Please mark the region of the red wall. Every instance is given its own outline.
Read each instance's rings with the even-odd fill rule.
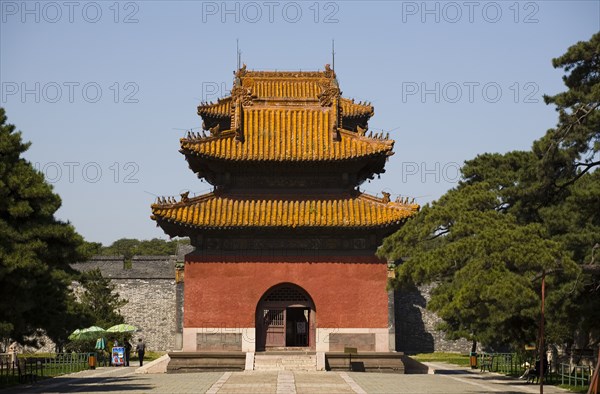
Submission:
[[[388,299],[386,290],[387,274],[387,265],[376,257],[340,258],[325,260],[298,258],[266,258],[244,261],[239,256],[236,260],[188,256],[185,262],[185,288],[184,327],[255,327],[255,316],[257,304],[266,291],[273,286],[285,282],[291,282],[303,288],[312,298],[316,308],[316,327],[331,328],[348,328],[352,327],[383,328],[388,326]]]

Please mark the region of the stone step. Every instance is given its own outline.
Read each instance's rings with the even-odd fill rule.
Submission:
[[[293,355],[255,355],[254,362],[254,370],[267,371],[316,371],[316,355],[301,355],[295,354]]]
[[[255,360],[264,361],[269,362],[267,361],[282,360],[291,361],[295,360],[299,361],[316,360],[316,356],[293,356],[287,357],[283,356],[255,356]]]
[[[255,360],[255,364],[268,365],[282,364],[283,365],[293,365],[302,364],[311,365],[316,363],[316,360],[269,360],[265,361],[261,360]]]
[[[280,365],[275,365],[271,366],[265,365],[255,365],[255,370],[315,370],[316,368],[316,364],[315,366],[311,366],[307,365],[305,366],[287,365],[286,366]]]
[[[307,368],[295,367],[280,367],[274,368],[258,367],[253,370],[257,371],[268,372],[279,371],[283,371],[304,372],[312,372],[316,371],[316,367],[312,368],[306,367]]]
[[[292,360],[284,359],[271,359],[265,360],[255,359],[255,363],[265,364],[312,364],[316,362],[316,359],[299,360],[297,359]]]
[[[288,361],[268,362],[255,362],[254,366],[258,365],[267,366],[295,366],[293,365],[302,366],[309,366],[316,365],[316,359],[315,361],[309,362],[292,362]]]

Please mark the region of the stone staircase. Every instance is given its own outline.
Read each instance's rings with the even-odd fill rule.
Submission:
[[[305,353],[297,354],[290,353],[280,354],[271,354],[267,353],[265,354],[255,354],[254,361],[254,370],[259,371],[316,371],[317,369],[316,354]]]

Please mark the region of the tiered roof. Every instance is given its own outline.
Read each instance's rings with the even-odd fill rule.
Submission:
[[[342,97],[334,71],[327,64],[324,71],[293,72],[279,71],[249,71],[244,67],[236,72],[235,82],[230,96],[220,99],[215,103],[206,103],[198,106],[198,113],[203,119],[203,128],[209,133],[190,133],[180,140],[181,151],[186,157],[192,170],[201,178],[205,178],[211,183],[218,182],[215,174],[222,172],[225,163],[244,162],[251,164],[262,162],[277,162],[287,165],[310,162],[314,163],[360,161],[360,165],[353,170],[360,174],[357,181],[361,182],[375,174],[384,172],[385,159],[393,154],[394,141],[381,133],[367,136],[368,122],[374,111],[373,106]]]
[[[237,134],[232,131],[224,132],[214,136],[196,138],[191,136],[181,139],[181,149],[184,154],[238,161],[323,161],[356,159],[356,158],[381,155],[385,157],[393,154],[392,150],[394,141],[387,139],[369,138],[347,130],[339,130],[340,138],[336,140],[331,135],[332,112],[316,108],[297,107],[293,108],[277,108],[262,106],[243,108],[243,142],[236,138]]]
[[[218,196],[212,193],[184,201],[152,205],[153,219],[158,221],[198,228],[221,229],[262,227],[281,228],[376,228],[381,228],[401,224],[418,210],[418,205],[399,202],[393,202],[364,194],[343,197],[270,199],[258,198],[249,198],[241,196]]]
[[[327,66],[324,71],[304,72],[248,71],[245,66],[236,72],[230,96],[198,106],[198,114],[202,117],[204,132],[190,133],[180,140],[181,152],[185,155],[192,170],[216,186],[214,193],[192,198],[183,193],[181,200],[159,198],[152,206],[152,219],[171,234],[195,234],[204,230],[215,232],[230,230],[260,235],[256,230],[262,228],[293,232],[303,229],[314,229],[359,232],[372,228],[378,236],[392,232],[420,208],[406,200],[392,202],[387,192],[382,199],[355,191],[356,185],[377,173],[383,173],[386,159],[393,154],[394,141],[380,133],[367,135],[368,121],[375,111],[371,105],[342,97],[334,71]],[[270,177],[275,177],[286,182],[263,182]],[[307,184],[314,185],[314,190],[305,188]],[[310,177],[311,183],[303,182]]]

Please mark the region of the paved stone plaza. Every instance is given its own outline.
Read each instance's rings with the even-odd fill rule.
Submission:
[[[428,364],[437,370],[437,374],[421,375],[406,375],[348,372],[217,372],[174,374],[135,374],[135,367],[125,368],[100,368],[94,371],[85,371],[9,390],[0,391],[1,394],[28,393],[155,393],[298,393],[438,393],[442,394],[485,393],[539,393],[539,386],[529,385],[520,380],[507,378],[493,373],[483,373],[445,364]],[[550,386],[546,386],[543,391],[548,394],[566,393],[567,391]]]

